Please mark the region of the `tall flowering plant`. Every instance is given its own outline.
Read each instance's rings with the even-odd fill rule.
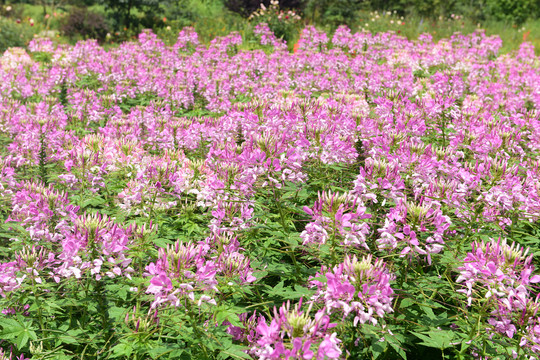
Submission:
[[[260,359],[337,359],[341,358],[340,340],[335,332],[330,333],[332,328],[337,324],[330,323],[330,318],[322,311],[318,311],[313,318],[310,314],[313,304],[311,303],[306,311],[302,309],[302,298],[298,304],[291,306],[290,302],[285,303],[278,309],[274,308],[273,316],[269,324],[264,317],[260,317],[253,337],[254,341],[249,353]]]
[[[267,24],[276,37],[290,42],[294,37],[296,32],[299,28],[302,18],[296,11],[290,10],[286,11],[280,8],[279,0],[271,0],[269,5],[267,8],[262,2],[259,9],[258,9],[249,16],[250,21],[256,24],[264,23]],[[261,32],[260,30],[256,30],[256,34]]]
[[[338,248],[347,247],[355,247],[369,250],[366,238],[370,231],[369,224],[363,220],[368,219],[372,216],[366,213],[366,208],[359,198],[351,194],[341,194],[328,191],[318,194],[318,199],[312,208],[304,207],[304,211],[311,216],[313,221],[307,224],[305,229],[300,235],[304,245],[321,247],[319,246],[329,243],[332,257],[335,258]]]
[[[271,46],[277,50],[287,50],[286,42],[282,39],[278,39],[272,30],[267,23],[261,22],[256,25],[254,31],[255,36],[259,38],[260,44],[264,46]]]
[[[457,291],[467,296],[467,306],[479,306],[486,314],[487,321],[479,321],[477,325],[482,326],[477,331],[485,330],[491,339],[496,337],[496,334],[501,334],[518,342],[517,351],[513,350],[516,357],[525,354],[538,354],[540,350],[540,320],[538,312],[540,308],[539,300],[535,284],[540,283],[540,276],[533,273],[535,268],[532,262],[533,256],[528,254],[529,250],[514,243],[510,245],[504,240],[500,239],[487,242],[475,242],[463,260],[463,265],[458,268],[460,274],[456,281],[462,284],[462,288]]]
[[[354,327],[368,322],[374,324],[378,323],[378,318],[384,318],[385,314],[393,312],[392,303],[394,292],[389,283],[395,278],[388,271],[383,261],[379,259],[374,261],[371,254],[359,260],[356,256],[351,257],[347,255],[342,263],[330,269],[323,266],[320,273],[317,273],[315,278],[311,280],[311,285],[317,288],[314,297],[314,301],[323,303],[328,314],[338,313],[345,319],[350,315],[354,316],[353,321]]]
[[[400,250],[400,256],[425,256],[428,263],[431,263],[431,255],[440,253],[444,247],[444,240],[443,236],[449,228],[451,224],[450,218],[442,213],[440,204],[436,202],[427,202],[423,204],[419,204],[412,202],[400,201],[396,207],[390,210],[386,217],[384,226],[379,229],[380,237],[377,241],[379,248],[392,251],[396,250]]]

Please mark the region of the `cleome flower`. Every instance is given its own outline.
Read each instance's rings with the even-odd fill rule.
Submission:
[[[366,242],[366,237],[369,232],[369,224],[361,220],[370,218],[371,214],[366,214],[366,209],[361,201],[354,195],[347,193],[341,194],[328,191],[318,194],[319,199],[317,200],[312,208],[304,207],[304,211],[308,214],[312,216],[313,221],[307,224],[305,229],[300,236],[303,240],[303,245],[311,244],[320,246],[328,241],[332,235],[338,238],[341,244],[345,246],[361,247],[368,249]]]
[[[292,309],[290,302],[285,303],[278,309],[274,309],[274,315],[269,325],[265,318],[261,316],[255,331],[254,342],[249,353],[261,360],[272,359],[339,359],[343,351],[338,347],[341,342],[335,332],[330,334],[328,330],[336,325],[331,323],[329,316],[324,314],[324,310],[318,311],[312,319],[310,315],[313,303],[309,305],[307,311],[301,310],[302,304],[302,299]]]
[[[540,307],[539,297],[530,285],[540,283],[540,275],[533,275],[534,267],[532,263],[532,255],[528,254],[529,250],[514,243],[510,245],[504,240],[499,239],[486,242],[477,242],[472,245],[472,251],[465,256],[462,266],[458,267],[460,274],[455,282],[463,284],[463,288],[456,291],[466,295],[468,306],[478,302],[490,310],[490,315],[487,320],[486,329],[493,337],[496,333],[503,334],[510,338],[517,338],[520,347],[527,349],[535,353],[540,353],[540,318],[538,314]]]
[[[383,318],[385,314],[393,312],[391,305],[393,298],[393,290],[390,285],[393,277],[386,269],[384,262],[380,259],[373,261],[372,255],[368,255],[359,260],[355,255],[351,258],[348,254],[342,263],[329,270],[323,266],[321,270],[310,282],[312,286],[318,288],[312,300],[323,303],[328,314],[340,313],[345,320],[350,314],[354,316],[354,326],[368,322],[378,324],[378,318]]]

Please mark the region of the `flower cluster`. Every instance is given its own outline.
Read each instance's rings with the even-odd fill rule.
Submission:
[[[152,183],[145,179],[141,181],[133,180],[127,183],[127,187],[123,191],[118,194],[119,203],[118,206],[129,213],[135,215],[142,215],[148,217],[152,212],[165,210],[173,207],[176,205],[176,201],[167,201],[164,197],[166,194],[160,182]]]
[[[272,47],[277,50],[286,50],[287,48],[286,43],[281,40],[277,38],[270,28],[267,23],[260,23],[255,26],[254,34],[260,38],[261,45],[268,45]]]
[[[347,255],[344,262],[331,269],[324,267],[310,282],[317,290],[314,296],[314,301],[323,303],[328,314],[340,313],[344,319],[352,314],[354,318],[353,322],[355,326],[369,322],[373,324],[378,324],[378,318],[382,318],[387,314],[393,312],[391,304],[394,296],[390,283],[393,279],[392,275],[388,272],[383,261],[379,259],[374,262],[371,254],[358,260],[356,256],[351,257]]]
[[[31,65],[33,62],[31,58],[26,51],[22,48],[13,47],[6,50],[3,54],[1,58],[0,64],[1,64],[3,68],[12,69],[18,68],[20,66]]]
[[[301,50],[315,51],[315,52],[324,50],[327,46],[328,42],[328,37],[326,33],[317,29],[313,26],[307,26],[301,33],[300,38],[298,42],[298,48]]]
[[[43,38],[39,37],[31,40],[28,45],[28,49],[32,52],[42,52],[53,53],[55,49],[55,48],[54,44],[50,38],[45,37]]]
[[[328,334],[328,330],[335,326],[323,311],[317,312],[313,318],[310,314],[312,307],[312,302],[307,310],[302,310],[302,300],[292,308],[289,301],[278,309],[274,309],[274,315],[270,323],[260,316],[254,337],[255,341],[249,353],[260,359],[315,359],[319,360],[326,359],[339,359],[342,353],[340,346],[341,340],[337,338],[337,333]]]
[[[57,190],[50,186],[45,186],[40,183],[30,182],[26,182],[19,185],[19,190],[12,197],[12,212],[7,221],[18,221],[25,226],[31,238],[36,240],[43,239],[56,242],[60,241],[63,237],[64,230],[68,229],[72,220],[76,219],[77,207],[69,203],[66,193]]]
[[[270,0],[270,6],[266,7],[262,2],[260,8],[250,15],[249,18],[250,20],[258,18],[263,19],[270,16],[274,16],[279,20],[285,22],[293,23],[301,20],[300,15],[295,12],[291,10],[285,11],[280,9],[279,0]]]
[[[370,214],[366,214],[366,208],[363,204],[356,196],[349,194],[341,194],[328,191],[318,194],[319,199],[315,203],[313,208],[304,207],[304,211],[310,215],[314,221],[307,224],[305,229],[300,236],[303,240],[304,245],[309,244],[320,245],[324,244],[331,238],[333,242],[337,238],[340,244],[344,246],[348,246],[361,247],[369,250],[366,239],[370,229],[368,223],[362,221],[371,217]]]
[[[157,261],[150,264],[146,267],[147,275],[152,278],[146,292],[154,295],[155,299],[151,306],[154,308],[162,304],[169,304],[177,307],[182,306],[188,306],[188,302],[195,303],[199,306],[203,303],[216,305],[214,295],[220,291],[218,286],[228,286],[248,284],[256,280],[251,269],[249,260],[243,253],[236,238],[231,239],[226,236],[213,236],[198,244],[177,242],[159,250]]]
[[[534,267],[532,263],[532,255],[528,255],[529,249],[525,249],[514,243],[509,246],[505,240],[500,240],[485,242],[474,243],[471,250],[463,260],[463,265],[458,268],[460,274],[456,281],[463,284],[464,288],[457,291],[466,294],[469,306],[476,302],[487,303],[482,306],[489,310],[490,316],[487,322],[493,330],[512,338],[517,334],[520,346],[529,348],[535,353],[540,353],[540,319],[538,313],[540,309],[540,303],[536,291],[532,289],[533,284],[540,283],[540,275],[533,275]]]
[[[197,35],[194,28],[190,27],[186,27],[178,34],[177,41],[174,46],[174,49],[178,51],[183,49],[183,51],[187,50],[191,47],[195,47],[199,45],[198,33]]]
[[[386,217],[384,226],[379,229],[380,237],[377,241],[379,249],[384,249],[390,251],[396,249],[400,250],[400,256],[413,255],[425,255],[429,264],[431,262],[431,254],[436,254],[442,251],[444,244],[443,236],[450,226],[451,222],[450,218],[442,213],[440,205],[436,202],[427,202],[423,204],[417,204],[413,202],[408,202],[400,201],[397,206],[389,211]]]
[[[248,19],[254,23],[267,25],[271,31],[263,30],[260,27],[255,29],[255,34],[260,35],[262,39],[260,40],[266,42],[270,41],[279,46],[275,49],[284,49],[282,42],[271,40],[276,37],[288,41],[292,39],[292,31],[299,26],[302,20],[300,15],[293,10],[288,10],[286,11],[280,8],[279,0],[271,0],[268,8],[261,2],[260,8],[251,14]]]

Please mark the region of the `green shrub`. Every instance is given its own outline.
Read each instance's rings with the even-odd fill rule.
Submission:
[[[108,19],[112,25],[114,29],[119,30],[126,28],[136,30],[138,33],[142,27],[151,28],[163,25],[160,21],[164,13],[164,9],[173,5],[174,1],[144,0],[99,0],[98,3],[103,4],[108,15]]]
[[[538,17],[538,9],[536,0],[486,0],[486,7],[488,12],[494,19],[520,25],[526,21],[530,17]]]
[[[440,16],[447,17],[453,14],[459,14],[475,21],[481,21],[490,19],[517,24],[521,24],[529,18],[538,18],[539,15],[538,0],[368,0],[363,3],[371,10],[395,10],[401,15],[416,15],[424,17],[436,18]],[[334,2],[327,0],[320,1],[316,0],[312,0],[313,3],[320,3],[329,2],[334,6],[342,2],[350,2],[353,0],[343,0]]]
[[[224,3],[227,8],[232,11],[247,17],[256,11],[260,8],[262,3],[265,7],[269,7],[271,2],[270,0],[225,0]],[[302,0],[282,0],[278,3],[282,9],[291,9],[299,10],[303,8],[306,1]]]
[[[334,29],[340,25],[345,24],[352,27],[357,19],[357,13],[366,3],[362,0],[311,0],[306,4],[305,15],[314,22],[318,20],[325,25],[329,25]]]
[[[260,8],[249,17],[251,23],[255,24],[264,23],[268,24],[269,28],[272,30],[276,37],[284,39],[289,43],[290,41],[298,36],[302,21],[301,16],[293,10],[289,10],[285,11],[280,8],[280,4],[277,0],[273,0],[268,7],[265,6]]]
[[[413,0],[411,5],[412,11],[421,16],[428,17],[448,16],[453,12],[456,2],[457,1],[439,0]]]
[[[96,39],[100,41],[104,40],[109,30],[109,27],[104,16],[98,13],[90,11],[86,8],[75,8],[77,7],[71,9],[67,17],[61,27],[61,31],[66,35],[72,38],[79,36],[86,39],[91,38]]]
[[[205,1],[193,0],[175,0],[169,7],[165,8],[165,14],[167,19],[181,21],[187,26],[191,25],[202,17],[214,17],[223,16],[226,12],[223,2],[219,0],[209,0]]]
[[[6,18],[0,16],[0,52],[4,52],[7,48],[12,47],[22,47],[26,46],[28,42],[32,39],[33,33],[29,27],[25,25],[21,24],[17,24],[16,22]]]
[[[23,16],[24,6],[21,4],[5,4],[1,6],[0,7],[0,16],[1,16],[14,19],[21,19]]]

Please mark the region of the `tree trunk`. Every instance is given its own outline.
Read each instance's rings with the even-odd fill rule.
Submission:
[[[127,30],[128,29],[129,29],[131,25],[131,16],[132,0],[128,0],[126,16],[125,22]]]

